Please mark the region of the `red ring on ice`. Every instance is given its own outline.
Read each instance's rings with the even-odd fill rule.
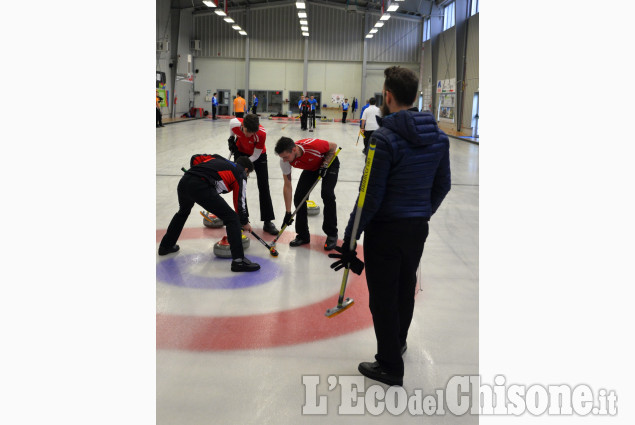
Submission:
[[[292,345],[335,337],[368,328],[372,325],[372,317],[368,308],[368,293],[364,271],[361,276],[351,273],[348,278],[345,296],[354,299],[355,304],[340,314],[330,318],[324,315],[327,309],[336,307],[339,291],[339,283],[336,294],[313,304],[293,309],[271,313],[241,316],[194,316],[157,314],[157,349],[170,349],[196,351],[212,351],[253,349]],[[221,239],[226,230],[201,227],[184,229],[179,239]],[[311,244],[297,249],[312,249],[327,254],[322,248],[326,237],[313,235]],[[294,237],[290,231],[279,238],[278,243],[288,243]],[[161,240],[166,230],[157,230],[157,243]],[[332,273],[341,284],[342,273]],[[363,261],[363,253],[360,248],[358,254]],[[267,241],[274,239],[262,237]]]

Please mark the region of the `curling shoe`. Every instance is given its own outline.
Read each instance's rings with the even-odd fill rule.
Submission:
[[[378,362],[361,362],[358,367],[358,371],[363,375],[369,378],[383,383],[391,386],[394,385],[403,386],[403,377],[396,375],[390,373],[386,371],[380,366]]]
[[[310,239],[304,239],[299,236],[295,236],[297,237],[288,244],[292,247],[295,247],[310,243]]]
[[[278,235],[279,231],[274,224],[270,221],[265,221],[263,226],[263,230],[268,233],[275,236],[276,235]]]
[[[244,257],[241,259],[236,259],[232,261],[231,266],[231,272],[251,272],[256,271],[260,269],[260,265],[256,263],[251,262],[251,261]]]
[[[172,247],[165,247],[159,246],[158,254],[161,256],[162,256],[179,251],[180,248],[179,245],[175,245]]]
[[[324,250],[328,251],[332,250],[336,247],[337,243],[337,236],[327,236],[326,241],[324,245]]]

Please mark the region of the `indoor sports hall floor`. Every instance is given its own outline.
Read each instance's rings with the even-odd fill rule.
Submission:
[[[359,377],[358,362],[374,361],[375,343],[364,275],[349,277],[346,296],[356,300],[352,307],[331,319],[324,316],[326,309],[336,306],[343,273],[331,271],[328,255],[322,248],[325,237],[321,229],[322,215],[310,216],[311,245],[291,249],[288,244],[295,235],[293,229],[287,229],[277,244],[279,257],[271,257],[267,249],[252,237],[245,256],[263,267],[256,273],[230,273],[230,260],[213,256],[213,245],[224,236],[224,229],[206,229],[196,205],[179,240],[180,252],[157,258],[156,306],[157,328],[157,425],[243,424],[389,424],[393,423],[478,424],[478,416],[445,414],[421,418],[408,410],[397,416],[385,409],[376,417],[366,406],[364,397],[373,402],[371,386],[389,387],[365,378],[358,394],[362,414],[338,413],[349,390],[345,389],[346,376]],[[405,354],[404,388],[407,396],[436,394],[455,375],[478,375],[479,145],[451,138],[452,189],[430,223],[430,232],[423,254],[414,317]],[[216,153],[228,156],[229,120],[200,119],[156,129],[156,204],[157,246],[178,206],[176,188],[184,167],[188,167],[192,153]],[[278,229],[284,214],[281,170],[273,146],[282,135],[296,140],[313,137],[335,142],[343,149],[339,155],[341,166],[336,190],[340,241],[357,195],[365,158],[362,152],[363,142],[356,143],[359,128],[357,123],[319,123],[315,132],[301,131],[299,122],[269,120],[263,115],[260,123],[266,128],[270,185]],[[248,182],[247,194],[252,226],[268,242],[275,237],[262,233],[255,174]],[[302,414],[304,409],[326,409],[326,413],[317,415]],[[309,198],[322,206],[318,186]],[[300,172],[292,170],[294,188]],[[373,401],[380,406],[383,400]]]

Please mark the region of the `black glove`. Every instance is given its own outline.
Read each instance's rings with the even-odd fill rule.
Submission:
[[[289,226],[293,223],[292,214],[291,212],[286,212],[284,217],[282,227],[286,226],[285,225]]]
[[[324,179],[327,173],[328,169],[327,167],[321,167],[318,172],[319,172],[319,176],[323,179]]]
[[[234,156],[237,154],[238,150],[236,143],[236,139],[233,135],[228,138],[228,147],[230,151],[230,153],[234,155]]]
[[[356,274],[360,275],[364,268],[364,262],[357,258],[356,250],[349,250],[349,245],[345,243],[345,244],[341,246],[336,246],[335,249],[339,254],[332,253],[327,255],[330,258],[335,258],[339,259],[339,260],[331,264],[331,268],[337,271],[344,267],[348,268]]]

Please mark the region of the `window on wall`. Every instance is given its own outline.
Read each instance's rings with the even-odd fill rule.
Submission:
[[[455,24],[455,2],[450,3],[444,7],[444,24],[443,29],[444,31],[454,26]]]
[[[424,20],[423,35],[423,39],[422,41],[424,42],[430,39],[430,18],[428,18]]]
[[[478,13],[479,13],[479,0],[472,0],[471,3],[471,12],[470,16],[472,16]]]

